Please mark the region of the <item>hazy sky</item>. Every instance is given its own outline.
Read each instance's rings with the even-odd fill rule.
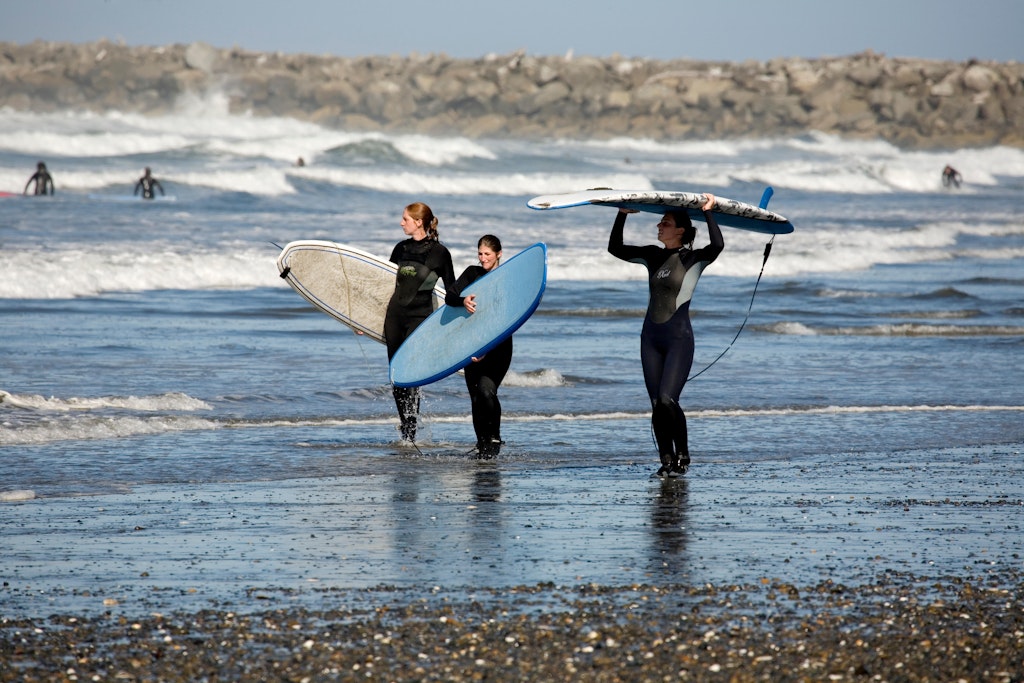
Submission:
[[[346,56],[443,53],[460,58],[509,53],[522,48],[533,55],[591,55],[738,61],[793,56],[813,57],[850,55],[869,49],[889,56],[961,60],[972,58],[1024,62],[1024,0],[707,0],[697,3],[687,0],[365,0],[21,0],[5,3],[0,29],[0,41],[26,43],[37,39],[86,43],[104,38],[132,45],[163,45],[204,41],[216,47]]]

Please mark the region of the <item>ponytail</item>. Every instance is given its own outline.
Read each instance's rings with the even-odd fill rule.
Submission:
[[[674,217],[677,228],[683,228],[684,232],[681,238],[681,243],[685,245],[689,244],[691,249],[696,236],[696,229],[692,222],[688,212],[684,210],[674,210],[667,212]]]

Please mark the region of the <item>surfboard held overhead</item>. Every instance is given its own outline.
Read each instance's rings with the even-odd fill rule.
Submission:
[[[704,221],[702,207],[705,201],[702,193],[659,191],[640,191],[597,189],[569,193],[537,196],[528,201],[527,205],[532,209],[545,210],[591,205],[625,208],[654,213],[663,213],[670,210],[685,209],[693,220]],[[768,234],[788,234],[795,230],[789,219],[766,208],[767,200],[771,195],[767,189],[762,199],[762,207],[716,195],[716,206],[713,211],[719,225]]]

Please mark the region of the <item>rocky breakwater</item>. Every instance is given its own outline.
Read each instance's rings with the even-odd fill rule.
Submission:
[[[520,53],[459,60],[442,55],[349,58],[218,49],[201,43],[151,48],[130,47],[106,41],[86,44],[37,43],[0,43],[0,106],[29,111],[110,110],[158,114],[175,110],[185,97],[226,96],[231,111],[259,116],[288,116],[346,130],[378,130],[490,137],[499,136],[593,138],[628,136],[666,140],[782,136],[818,131],[849,137],[884,139],[906,148],[954,148],[1000,144],[1024,148],[1024,65],[1014,62],[952,62],[887,57],[869,52],[845,57],[736,63],[608,57],[536,56]]]

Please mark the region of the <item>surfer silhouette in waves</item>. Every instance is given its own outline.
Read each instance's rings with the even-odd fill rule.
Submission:
[[[951,188],[949,187],[958,188],[961,186],[962,178],[961,174],[955,169],[949,165],[946,165],[942,173],[942,182],[944,187]]]
[[[163,187],[157,179],[152,176],[150,167],[144,168],[144,174],[137,182],[132,195],[138,195],[141,189],[143,199],[154,199],[155,195],[154,188],[159,189],[161,196],[165,195]]]
[[[690,302],[699,277],[724,249],[724,238],[711,210],[715,207],[715,196],[704,192],[705,202],[701,208],[708,227],[710,244],[699,249],[693,247],[696,231],[686,210],[666,211],[658,225],[658,239],[664,246],[651,245],[639,246],[624,244],[623,233],[627,217],[636,210],[620,208],[609,236],[608,252],[617,258],[644,265],[648,269],[650,298],[641,334],[641,360],[645,382],[652,407],[652,427],[659,452],[661,466],[655,474],[663,478],[678,477],[685,473],[690,463],[686,418],[679,404],[679,398],[692,365],[695,345],[689,313]]]
[[[48,194],[52,196],[55,192],[55,188],[51,174],[48,171],[45,163],[41,161],[37,163],[37,171],[31,176],[26,184],[23,194],[27,195],[29,187],[34,183],[33,195],[41,196]]]

